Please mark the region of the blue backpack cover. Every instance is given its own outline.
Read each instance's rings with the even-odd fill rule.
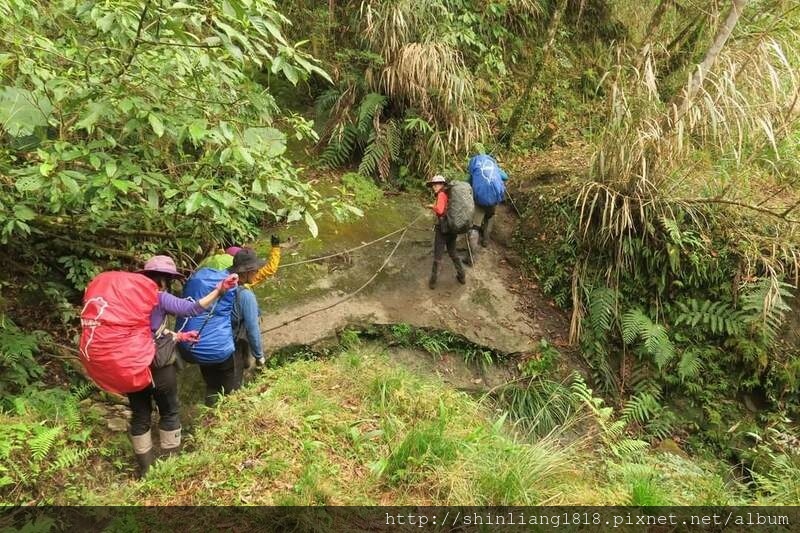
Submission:
[[[505,197],[505,186],[503,182],[505,174],[493,158],[487,155],[477,155],[471,158],[468,168],[470,176],[470,180],[473,190],[476,204],[483,207],[488,207],[496,205],[502,202]]]
[[[194,344],[184,343],[180,344],[181,349],[191,354],[192,358],[199,363],[219,363],[225,361],[235,350],[231,320],[231,315],[237,289],[229,290],[220,298],[203,314],[185,319],[182,327],[183,331],[201,330],[199,343]],[[184,287],[183,296],[193,298],[196,302],[213,290],[223,280],[230,274],[227,270],[218,270],[210,268],[201,268],[192,275],[186,282]]]

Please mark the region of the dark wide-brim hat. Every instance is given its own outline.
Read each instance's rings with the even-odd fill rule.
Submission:
[[[232,266],[228,270],[232,273],[240,273],[258,270],[266,264],[266,260],[258,258],[256,251],[248,248],[242,248],[234,257]]]

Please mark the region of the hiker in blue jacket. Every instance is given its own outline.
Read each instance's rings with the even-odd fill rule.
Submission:
[[[237,389],[242,385],[244,369],[250,367],[250,361],[251,353],[255,360],[255,364],[260,367],[264,365],[265,359],[262,347],[259,319],[260,311],[256,297],[250,286],[258,271],[266,264],[265,260],[258,258],[255,250],[244,248],[234,256],[233,263],[229,271],[239,275],[239,283],[231,317],[236,350],[234,354],[235,364],[235,388]]]
[[[478,154],[471,158],[468,166],[469,176],[468,180],[473,189],[476,206],[474,224],[471,233],[477,232],[480,237],[480,245],[486,248],[491,230],[491,226],[497,205],[505,199],[505,182],[508,178],[507,174],[502,170],[494,158],[485,154]]]

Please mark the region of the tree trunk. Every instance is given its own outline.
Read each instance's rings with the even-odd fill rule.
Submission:
[[[567,6],[567,0],[559,0],[555,10],[548,26],[547,40],[542,50],[541,60],[538,65],[532,64],[531,68],[532,72],[527,81],[523,94],[514,109],[508,123],[498,139],[506,148],[510,147],[514,136],[515,136],[520,125],[526,117],[530,106],[530,101],[533,89],[538,81],[542,71],[548,63],[550,58],[560,20]]]
[[[689,109],[694,98],[702,86],[706,76],[713,66],[723,48],[733,31],[748,0],[732,0],[732,5],[723,24],[719,28],[703,60],[698,66],[683,95],[675,98],[671,105],[676,110],[673,124],[680,120]]]
[[[651,17],[650,21],[646,30],[644,38],[645,43],[651,41],[653,35],[656,29],[660,24],[668,8],[673,2],[673,0],[661,0],[659,4]]]

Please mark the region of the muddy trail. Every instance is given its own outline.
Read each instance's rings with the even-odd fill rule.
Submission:
[[[506,354],[523,354],[533,351],[542,337],[560,343],[568,326],[564,318],[526,282],[512,265],[515,261],[507,245],[517,221],[511,209],[504,206],[498,209],[492,240],[487,248],[471,249],[476,265],[467,269],[467,284],[457,283],[452,262],[446,255],[436,290],[427,288],[432,262],[433,216],[423,206],[419,197],[402,195],[384,200],[381,205],[367,212],[364,218],[345,224],[321,224],[318,239],[293,240],[285,247],[283,263],[278,275],[256,291],[261,302],[263,341],[267,352],[297,345],[309,346],[332,337],[345,326],[406,324],[416,327],[450,331],[476,344]],[[401,234],[396,234],[350,254],[299,265],[295,263],[357,247],[415,221],[387,262]],[[383,269],[370,284],[354,297],[335,306],[371,278],[383,265]],[[459,236],[459,255],[466,258],[469,253],[465,236]]]

